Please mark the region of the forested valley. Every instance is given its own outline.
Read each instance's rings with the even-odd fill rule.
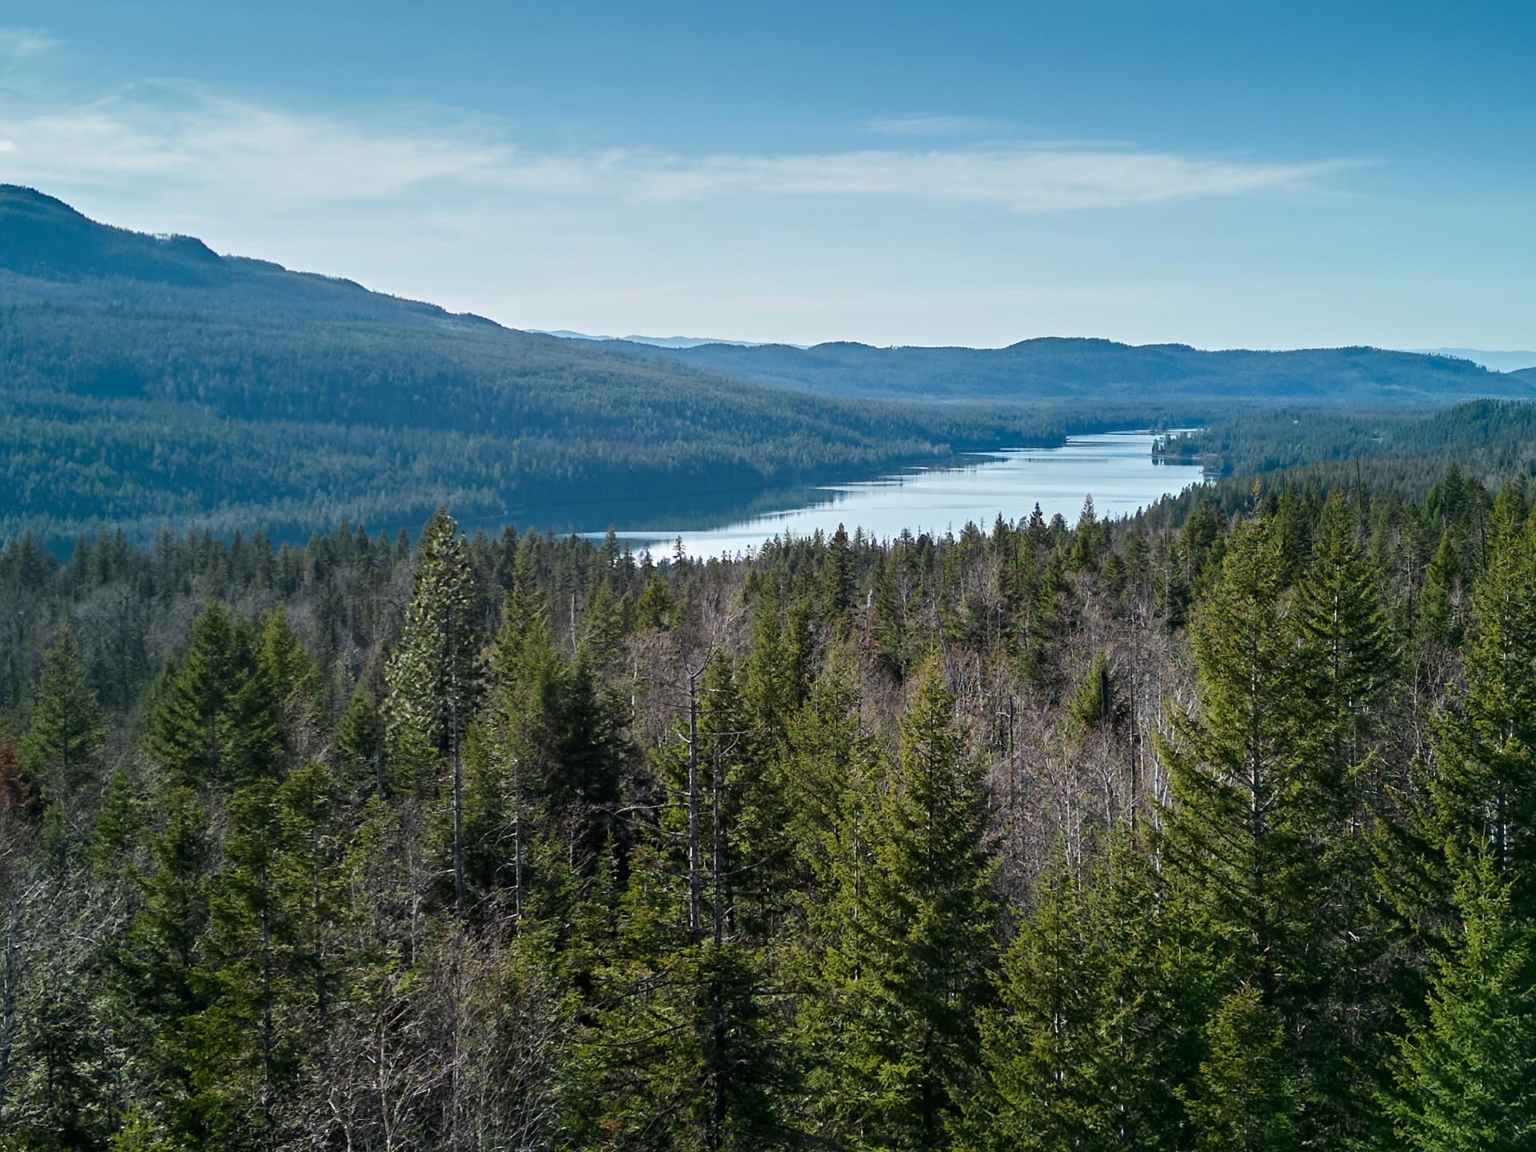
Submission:
[[[910,466],[944,464],[964,453],[1062,444],[1066,435],[1132,428],[1207,427],[1209,433],[1178,448],[1240,473],[1382,451],[1439,456],[1445,445],[1377,442],[1384,432],[1476,396],[1530,400],[1533,381],[1452,358],[1357,348],[1271,353],[1060,339],[1029,340],[1005,349],[729,346],[674,350],[557,339],[248,258],[219,256],[194,237],[144,235],[92,221],[53,196],[0,183],[0,492],[0,540],[31,534],[53,550],[105,527],[146,546],[164,523],[301,541],[347,520],[389,530],[415,529],[441,504],[466,522],[531,524],[561,530],[652,528],[703,519],[726,520],[814,485],[866,479]],[[1290,404],[1305,427],[1299,438],[1271,410]]]
[[[1420,498],[1369,486],[1290,483],[1191,492],[1126,522],[1025,516],[943,537],[781,539],[741,561],[662,558],[540,533],[466,536],[440,511],[413,542],[344,527],[300,545],[168,531],[148,550],[105,530],[61,560],[25,536],[0,551],[0,1145],[7,1149],[1211,1149],[1527,1147],[1536,1130],[1533,928],[1536,924],[1536,523],[1521,483],[1490,487],[1452,467]]]

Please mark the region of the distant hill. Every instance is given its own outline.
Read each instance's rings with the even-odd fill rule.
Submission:
[[[1412,349],[1423,354],[1447,356],[1469,360],[1493,371],[1510,372],[1536,367],[1536,351],[1512,350],[1501,351],[1465,348]]]
[[[626,348],[635,358],[668,358],[767,384],[834,397],[907,400],[1066,401],[1089,400],[1098,403],[1300,404],[1365,406],[1442,405],[1480,397],[1525,398],[1536,394],[1530,380],[1487,370],[1466,360],[1361,347],[1280,352],[1198,350],[1181,344],[1133,346],[1100,339],[1046,338],[1025,341],[1000,349],[903,347],[878,348],[856,343],[826,343],[803,349],[778,344],[753,347],[710,345],[682,349]]]
[[[598,347],[505,329],[485,319],[367,291],[351,281],[297,273],[263,261],[219,256],[193,238],[149,236],[97,224],[51,196],[0,186],[0,492],[0,540],[31,530],[54,541],[116,521],[145,536],[165,522],[293,534],[333,525],[344,516],[376,526],[417,525],[441,502],[463,516],[558,527],[619,522],[657,502],[686,498],[693,507],[772,484],[853,475],[1010,442],[1055,443],[1061,428],[1032,414],[995,415],[856,404],[785,394],[678,361],[616,357]]]
[[[99,298],[126,292],[136,299],[149,300],[161,294],[181,307],[237,311],[249,314],[295,316],[307,321],[354,321],[424,328],[498,328],[491,320],[466,314],[452,314],[439,307],[373,292],[350,280],[296,272],[263,260],[220,256],[194,237],[147,235],[94,222],[61,201],[28,188],[0,184],[0,275],[6,275],[7,296],[48,300]]]

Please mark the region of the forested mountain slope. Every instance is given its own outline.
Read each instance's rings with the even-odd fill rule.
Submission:
[[[673,361],[642,362],[367,291],[349,282],[298,274],[258,261],[219,257],[190,237],[157,238],[105,227],[34,191],[0,188],[0,483],[9,497],[0,509],[0,540],[30,530],[56,541],[111,521],[146,539],[164,522],[302,534],[346,516],[376,524],[417,524],[440,502],[464,514],[568,524],[560,509],[617,494],[595,517],[622,519],[628,501],[760,489],[766,482],[865,473],[902,462],[943,458],[956,449],[1057,441],[1060,419],[1038,415],[852,404],[782,393]]]
[[[412,545],[343,529],[274,551],[262,538],[167,535],[148,551],[106,532],[61,562],[24,539],[0,552],[0,1145],[22,1149],[682,1150],[1487,1148],[1536,1127],[1528,1064],[1536,1045],[1536,521],[1521,485],[1491,490],[1452,470],[1419,502],[1388,490],[1282,488],[1230,512],[1199,500],[1180,517],[1011,523],[880,543],[849,534],[770,545],[751,561],[645,565],[617,547],[531,534],[464,538],[444,513]]]
[[[1032,401],[1080,399],[1099,403],[1197,401],[1207,404],[1439,405],[1482,396],[1524,398],[1536,395],[1536,383],[1528,376],[1491,372],[1467,360],[1361,347],[1274,352],[1240,350],[1204,351],[1181,345],[1132,346],[1101,339],[1040,338],[997,349],[907,347],[877,348],[855,343],[827,343],[804,349],[782,345],[744,346],[713,344],[690,348],[646,348],[630,344],[629,354],[640,360],[670,359],[726,372],[748,379],[835,397]]]
[[[1346,475],[1370,478],[1372,487],[1395,488],[1419,499],[1442,477],[1450,461],[1481,479],[1536,474],[1536,404],[1506,400],[1476,400],[1430,413],[1415,408],[1338,410],[1290,407],[1223,414],[1204,427],[1165,438],[1159,450],[1168,457],[1202,463],[1213,476],[1234,478],[1238,492],[1255,477],[1284,470],[1287,480],[1310,480],[1328,485],[1343,482]]]

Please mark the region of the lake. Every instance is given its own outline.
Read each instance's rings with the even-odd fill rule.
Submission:
[[[874,480],[816,489],[807,502],[715,527],[617,532],[618,538],[638,550],[649,546],[657,556],[670,555],[680,535],[687,555],[698,557],[745,554],[777,535],[808,536],[819,530],[830,535],[842,523],[851,535],[857,526],[879,539],[895,538],[903,531],[958,534],[968,521],[988,530],[998,515],[1011,520],[1026,520],[1037,501],[1047,519],[1058,513],[1074,524],[1089,494],[1100,517],[1112,518],[1134,513],[1163,496],[1204,481],[1200,466],[1159,462],[1150,454],[1155,435],[1149,432],[1116,432],[1074,437],[1058,448],[1002,450],[961,466],[917,469]]]

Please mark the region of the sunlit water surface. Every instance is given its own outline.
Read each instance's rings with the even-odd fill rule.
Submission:
[[[1059,448],[1004,450],[965,466],[914,470],[868,482],[851,483],[818,490],[819,500],[707,530],[674,529],[616,533],[637,551],[648,546],[657,556],[670,555],[679,535],[688,556],[743,556],[776,536],[808,537],[817,531],[830,534],[843,524],[851,535],[857,527],[878,539],[896,538],[902,531],[958,534],[968,521],[988,530],[999,514],[1008,520],[1025,520],[1037,502],[1047,520],[1058,513],[1074,524],[1087,496],[1092,496],[1098,516],[1112,518],[1135,512],[1160,498],[1204,481],[1200,466],[1159,462],[1150,453],[1155,436],[1147,432],[1116,432],[1070,438]]]

